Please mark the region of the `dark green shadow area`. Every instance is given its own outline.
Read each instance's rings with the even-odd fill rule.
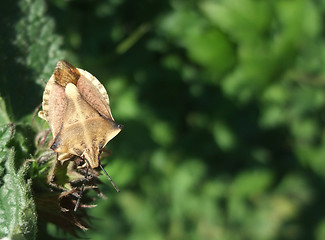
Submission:
[[[35,83],[36,76],[35,73],[24,64],[26,56],[28,55],[28,46],[26,46],[22,49],[17,47],[16,42],[19,33],[15,32],[15,25],[22,17],[20,9],[17,5],[19,1],[10,1],[8,2],[1,2],[0,5],[1,12],[0,19],[0,31],[1,35],[0,42],[0,69],[1,73],[0,82],[0,93],[9,107],[10,114],[14,116],[14,119],[19,119],[27,114],[33,112],[40,103],[42,88]]]

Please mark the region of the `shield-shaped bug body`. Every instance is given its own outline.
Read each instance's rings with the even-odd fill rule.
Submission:
[[[39,113],[39,116],[48,122],[53,138],[51,149],[58,153],[58,161],[64,161],[69,160],[73,155],[78,156],[85,160],[85,167],[90,168],[95,168],[100,167],[118,192],[119,190],[111,180],[109,176],[100,163],[99,156],[105,145],[121,131],[122,126],[116,123],[111,113],[109,102],[109,98],[103,85],[92,75],[86,71],[75,67],[64,61],[59,61],[54,71],[45,88],[43,96],[42,109]],[[80,201],[79,197],[75,211]],[[87,177],[87,172],[85,178]]]

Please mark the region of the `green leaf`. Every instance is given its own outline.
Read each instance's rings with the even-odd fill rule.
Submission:
[[[20,59],[25,64],[35,72],[37,77],[33,81],[40,85],[44,85],[44,80],[49,78],[57,61],[64,57],[64,52],[59,48],[63,40],[58,36],[53,34],[54,30],[54,23],[51,18],[47,17],[45,11],[46,9],[44,1],[40,0],[20,0],[19,5],[20,9],[23,14],[23,16],[18,22],[16,26],[17,35],[15,44],[21,49],[27,47],[28,51],[27,55]]]
[[[4,157],[6,153],[6,146],[10,140],[11,140],[14,133],[14,127],[11,125],[5,125],[0,127],[0,185],[2,184],[3,174],[5,170],[5,164]]]
[[[5,102],[3,98],[1,96],[0,99],[0,125],[5,124],[7,124],[11,122],[7,112]]]
[[[37,228],[36,215],[34,203],[31,192],[31,182],[26,183],[24,176],[27,169],[26,164],[17,171],[15,170],[15,154],[13,148],[9,149],[6,146],[12,137],[13,137],[14,129],[12,125],[5,125],[0,127],[0,145],[1,149],[0,156],[0,180],[1,178],[0,187],[0,238],[17,239],[35,239]]]
[[[13,136],[15,129],[13,125],[2,125],[4,126],[0,126],[0,149],[4,149]]]

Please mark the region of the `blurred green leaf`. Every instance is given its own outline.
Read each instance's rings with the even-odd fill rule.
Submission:
[[[11,123],[10,122],[10,119],[7,112],[5,103],[4,99],[0,97],[0,125],[7,124]]]
[[[223,123],[219,122],[215,122],[213,132],[214,137],[216,142],[223,151],[228,151],[235,147],[235,137],[227,125]]]
[[[271,172],[264,170],[260,169],[262,170],[256,170],[244,172],[240,175],[237,176],[235,180],[232,184],[231,190],[231,194],[232,194],[245,197],[250,197],[261,193],[268,187],[269,187],[272,182],[273,177]],[[254,185],[251,184],[254,183]]]
[[[207,68],[212,70],[217,73],[222,74],[230,69],[234,64],[236,59],[234,57],[235,52],[232,45],[224,34],[220,31],[215,28],[206,29],[200,26],[200,28],[194,29],[185,37],[184,41],[190,57],[193,61]]]
[[[215,25],[224,29],[228,32],[231,32],[232,35],[236,40],[248,42],[258,38],[261,33],[265,32],[270,25],[271,21],[271,4],[267,1],[258,1],[258,2],[251,0],[235,1],[237,0],[225,0],[219,1],[211,0],[201,1],[200,6],[202,10],[211,21]]]

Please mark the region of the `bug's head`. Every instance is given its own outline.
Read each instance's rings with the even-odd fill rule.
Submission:
[[[91,146],[93,147],[86,148],[81,157],[87,160],[87,166],[88,164],[90,168],[95,168],[99,167],[100,163],[99,161],[100,151],[99,147]]]
[[[101,169],[114,187],[117,192],[121,191],[119,189],[108,174],[106,170],[104,168],[100,163],[100,159],[99,158],[102,151],[102,149],[100,149],[97,147],[93,147],[85,150],[86,151],[82,154],[82,158],[85,159],[86,162],[89,168],[95,168],[100,167]]]

